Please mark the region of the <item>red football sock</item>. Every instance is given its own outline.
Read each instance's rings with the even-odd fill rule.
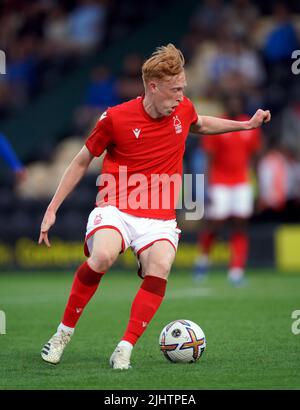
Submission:
[[[215,235],[211,232],[207,231],[203,231],[199,238],[199,244],[203,254],[205,255],[209,255],[211,249],[215,241]]]
[[[230,240],[231,252],[231,257],[230,268],[239,268],[244,269],[245,267],[248,255],[248,235],[245,233],[240,232],[238,233],[234,233],[231,238]]]
[[[100,273],[96,272],[90,268],[87,262],[84,262],[76,271],[70,294],[64,314],[62,321],[64,325],[69,327],[74,328],[80,317],[84,308],[94,294],[104,273]]]
[[[158,277],[147,275],[144,280],[132,304],[130,315],[130,317],[127,328],[122,339],[127,341],[134,345],[145,330],[147,326],[158,309],[164,297],[166,288],[166,280]]]

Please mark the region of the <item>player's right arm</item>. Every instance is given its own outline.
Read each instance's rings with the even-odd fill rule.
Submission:
[[[45,213],[41,226],[39,239],[38,243],[41,244],[44,242],[49,247],[51,246],[49,241],[48,234],[49,229],[54,225],[56,218],[56,213],[58,209],[63,202],[66,198],[74,189],[79,182],[85,174],[90,164],[94,157],[87,147],[83,145],[83,147],[80,151],[75,157],[70,164],[63,175],[58,187]]]
[[[90,164],[94,157],[99,157],[112,142],[113,130],[112,121],[110,113],[110,110],[106,110],[100,117],[82,149],[76,156],[66,170],[54,195],[47,209],[42,222],[40,231],[39,244],[45,243],[49,248],[50,246],[48,231],[55,222],[57,210],[66,198],[74,189],[86,172]]]

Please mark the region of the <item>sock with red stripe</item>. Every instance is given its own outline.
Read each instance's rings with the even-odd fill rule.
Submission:
[[[245,267],[248,256],[248,249],[249,243],[248,236],[247,234],[243,232],[238,232],[240,233],[234,233],[230,239],[231,255],[230,269],[235,268],[239,268],[244,269]]]
[[[164,297],[166,288],[167,281],[161,278],[149,275],[147,275],[144,280],[132,304],[129,321],[125,332],[122,339],[134,345],[144,332],[160,305]]]
[[[68,328],[74,328],[76,325],[85,307],[96,291],[102,277],[104,273],[99,273],[90,268],[90,267],[86,261],[76,271],[68,301],[65,310],[62,321],[62,325]]]

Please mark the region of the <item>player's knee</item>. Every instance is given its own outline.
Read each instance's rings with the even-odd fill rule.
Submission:
[[[100,250],[102,251],[93,252],[90,258],[89,259],[89,263],[92,269],[103,272],[107,271],[111,266],[114,262],[115,258],[115,256],[108,251],[104,250]]]
[[[145,274],[148,275],[153,275],[158,276],[162,278],[167,279],[168,276],[170,272],[171,266],[169,262],[170,261],[159,261],[155,262],[151,262],[147,267]]]

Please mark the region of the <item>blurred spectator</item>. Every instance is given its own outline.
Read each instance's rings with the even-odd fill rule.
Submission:
[[[36,41],[34,37],[28,35],[17,41],[12,42],[9,47],[7,63],[7,73],[4,79],[7,81],[11,91],[11,99],[13,106],[18,107],[23,104],[28,100],[29,96],[33,94],[37,85],[36,80],[36,72],[38,61],[35,51],[36,45]]]
[[[203,39],[214,37],[216,33],[222,24],[224,17],[224,9],[225,9],[223,0],[205,0],[200,3],[195,12],[191,20],[191,27],[192,31],[196,31],[199,37]]]
[[[12,147],[6,137],[1,133],[0,134],[0,155],[6,162],[9,166],[13,172],[15,176],[17,184],[21,183],[21,182],[25,181],[27,175],[26,170],[22,163],[21,162],[18,158]]]
[[[293,75],[291,69],[291,56],[293,51],[299,48],[299,35],[294,24],[295,19],[289,9],[288,3],[284,2],[276,2],[274,7],[272,16],[273,20],[273,26],[266,36],[263,46],[262,51],[266,67],[268,79],[268,86],[266,89],[266,100],[271,110],[275,113],[280,112],[284,107],[288,98],[288,93],[293,80]]]
[[[257,6],[252,1],[248,0],[233,0],[226,5],[224,9],[223,16],[223,24],[229,26],[233,34],[240,36],[247,36],[250,32],[255,30],[256,25],[260,15],[260,12]]]
[[[117,91],[117,79],[112,74],[107,66],[102,65],[97,67],[92,71],[90,83],[87,89],[85,101],[85,105],[91,107],[95,107],[100,111],[110,106],[116,105],[119,101],[119,97]]]
[[[128,54],[124,59],[120,74],[116,77],[112,74],[107,66],[102,65],[93,69],[82,106],[76,110],[74,118],[74,127],[73,132],[81,134],[84,134],[87,130],[103,112],[108,107],[113,106],[119,103],[135,98],[143,93],[143,85],[141,79],[141,75],[142,57],[137,54]]]
[[[84,133],[91,125],[103,112],[108,107],[118,104],[120,100],[117,90],[117,80],[112,74],[107,66],[101,65],[92,70],[90,81],[87,88],[85,98],[82,105],[75,113],[74,124],[76,133]]]
[[[226,39],[219,37],[218,41],[219,51],[211,63],[208,73],[210,80],[220,86],[222,86],[222,81],[227,77],[233,74],[237,80],[239,78],[239,88],[244,90],[244,87],[259,86],[264,81],[264,72],[256,51],[250,47],[245,38],[241,36],[234,36]]]
[[[118,78],[118,94],[120,98],[121,102],[127,101],[140,95],[144,92],[143,84],[141,78],[141,69],[143,61],[142,57],[140,55],[132,53],[127,55],[124,59],[121,72]]]
[[[104,35],[106,11],[106,8],[104,2],[99,0],[78,0],[78,3],[74,10],[70,13],[68,20],[69,30],[69,37],[73,52],[86,54],[102,43]]]
[[[278,150],[274,149],[270,149],[259,162],[258,169],[258,181],[260,196],[258,206],[259,211],[270,209],[277,211],[282,210],[286,204],[287,198],[287,177],[288,173],[287,166],[287,161],[284,155]]]
[[[0,114],[2,118],[12,113],[15,108],[20,108],[39,92],[51,86],[68,71],[72,70],[80,61],[82,56],[85,56],[101,46],[106,30],[106,2],[102,0],[87,0],[63,1],[59,3],[53,0],[39,1],[3,1],[0,10],[0,50],[5,51],[7,59],[7,73],[1,80]]]
[[[289,10],[288,5],[284,2],[276,2],[273,12],[273,16],[275,20],[275,26],[267,36],[264,47],[263,52],[267,62],[271,64],[273,63],[285,61],[288,59],[290,62],[291,55],[294,50],[299,48],[299,42],[298,35],[295,28],[291,18],[291,14]]]
[[[51,48],[55,52],[59,55],[65,53],[67,48],[68,34],[68,24],[67,13],[64,8],[57,4],[49,13],[44,26],[44,34],[47,46]]]
[[[193,46],[194,54],[186,68],[187,84],[187,94],[192,98],[196,99],[200,94],[203,99],[203,94],[207,92],[208,84],[209,80],[208,79],[209,68],[212,63],[216,57],[218,49],[214,41],[204,41],[199,43],[195,46]]]

